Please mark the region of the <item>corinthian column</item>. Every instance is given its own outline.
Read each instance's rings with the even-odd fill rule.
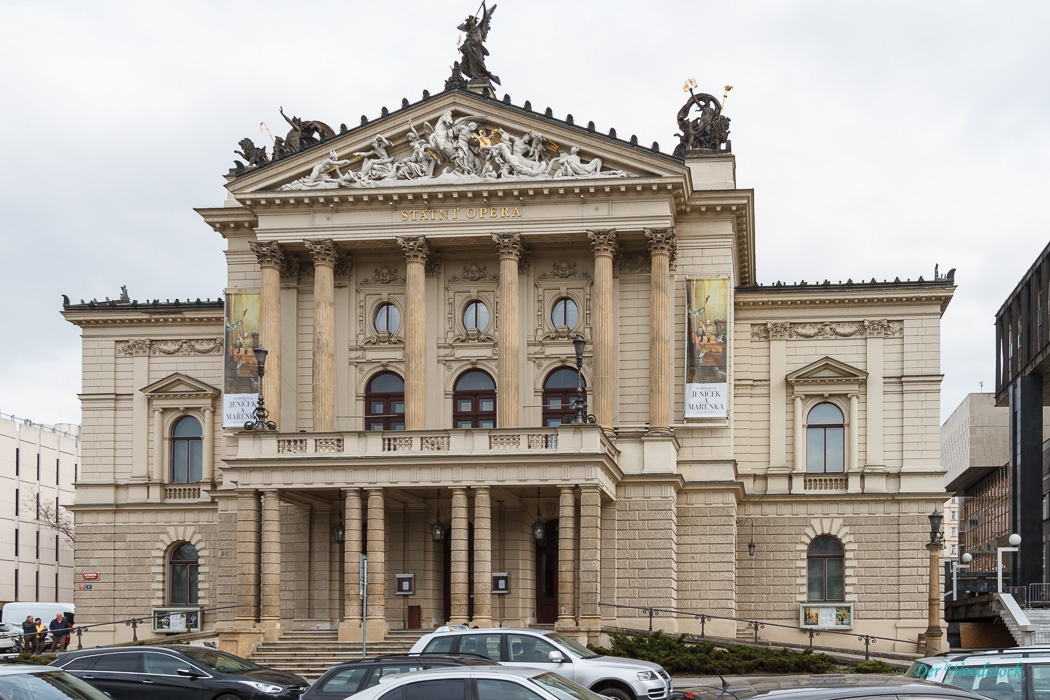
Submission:
[[[281,268],[285,260],[283,250],[277,242],[262,243],[250,242],[251,250],[256,254],[261,270],[261,294],[260,342],[268,351],[266,366],[267,372],[263,379],[261,390],[272,421],[281,429],[281,385],[282,371],[280,282]]]
[[[313,431],[330,431],[334,429],[335,400],[335,341],[334,268],[338,255],[333,239],[306,240],[305,242],[314,262],[314,314],[312,391]]]
[[[651,256],[650,327],[650,433],[670,433],[670,389],[671,385],[670,366],[671,358],[670,289],[670,259],[675,250],[675,230],[671,228],[646,229],[645,234],[648,239]]]
[[[497,410],[497,427],[504,428],[518,427],[520,407],[519,400],[520,378],[520,337],[518,275],[519,261],[524,249],[520,233],[492,234],[500,259],[498,322],[499,326],[497,380],[498,393]]]
[[[592,404],[598,424],[607,429],[611,428],[614,416],[614,359],[615,351],[613,305],[613,285],[612,281],[613,259],[617,246],[615,229],[587,231],[595,260],[595,311],[593,329],[594,362],[595,368],[592,395]]]
[[[398,242],[403,248],[406,262],[405,355],[405,374],[406,430],[421,430],[426,428],[426,358],[425,269],[430,253],[425,236],[412,237],[398,237]]]

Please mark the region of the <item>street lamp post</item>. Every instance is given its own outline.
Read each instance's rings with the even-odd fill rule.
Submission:
[[[574,347],[577,372],[578,385],[573,407],[573,412],[565,415],[562,420],[562,424],[593,424],[597,422],[595,416],[587,413],[587,405],[584,395],[584,389],[582,376],[583,354],[586,340],[580,335],[576,335],[572,342]]]
[[[998,585],[997,590],[1000,594],[1003,593],[1003,552],[1011,552],[1018,553],[1021,540],[1021,536],[1015,533],[1009,536],[1008,540],[1010,547],[997,547],[997,567]]]
[[[253,350],[257,360],[258,375],[259,381],[259,391],[257,404],[253,412],[254,420],[248,421],[244,424],[244,429],[249,431],[254,430],[270,430],[272,431],[277,429],[275,422],[268,420],[269,414],[268,410],[264,406],[264,400],[262,388],[262,381],[265,371],[265,362],[268,351],[261,346],[257,346]]]
[[[957,569],[970,569],[970,563],[972,560],[972,555],[968,552],[961,554],[962,564],[961,564],[956,560],[952,560],[952,580],[953,586],[952,590],[953,596],[952,600],[954,602],[958,600],[957,591]]]
[[[943,632],[940,626],[941,610],[940,587],[940,553],[944,546],[944,537],[941,527],[944,515],[935,508],[928,516],[930,523],[930,540],[925,547],[930,555],[930,566],[928,612],[928,626],[926,633],[927,655],[933,655],[941,652]]]

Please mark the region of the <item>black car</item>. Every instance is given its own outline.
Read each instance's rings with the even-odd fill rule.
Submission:
[[[207,647],[183,645],[86,649],[64,653],[51,664],[87,682],[118,700],[175,700],[258,700],[264,698],[272,700],[296,700],[309,686],[308,682],[295,674],[263,667],[231,654]]]
[[[989,700],[986,696],[936,683],[893,675],[863,674],[820,674],[807,676],[778,676],[732,677],[728,680],[715,678],[695,687],[677,689],[668,700],[757,700],[789,697],[794,700]]]
[[[302,700],[340,700],[371,686],[378,684],[382,677],[399,673],[407,673],[432,668],[455,666],[492,666],[497,664],[486,657],[478,656],[423,654],[397,654],[357,660],[332,667],[311,686],[302,696]]]

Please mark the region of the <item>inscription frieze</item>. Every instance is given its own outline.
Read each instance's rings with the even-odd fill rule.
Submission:
[[[406,209],[400,211],[401,221],[431,222],[439,221],[479,220],[522,218],[521,206],[492,206],[490,207],[461,207],[434,209]]]

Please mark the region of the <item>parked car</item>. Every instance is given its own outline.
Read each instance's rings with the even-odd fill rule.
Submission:
[[[988,700],[987,697],[972,692],[927,681],[893,675],[861,674],[823,674],[806,676],[777,676],[735,677],[728,681],[715,679],[709,684],[677,690],[673,696],[674,700],[724,700],[728,698],[770,700],[789,697],[793,700],[857,700],[864,698],[891,700]]]
[[[83,681],[61,670],[47,666],[14,664],[0,666],[0,698],[7,700],[111,700],[106,695]]]
[[[115,700],[164,700],[177,698],[181,700],[254,700],[264,698],[275,700],[295,700],[310,686],[306,680],[294,674],[264,667],[231,654],[206,647],[186,645],[101,648],[68,652],[59,656],[51,665],[61,668],[107,693]]]
[[[412,653],[480,654],[502,665],[534,668],[556,673],[597,693],[619,700],[665,700],[672,691],[672,682],[668,673],[657,664],[637,660],[599,655],[574,640],[553,631],[540,629],[468,629],[464,627],[442,627],[432,633],[422,636],[411,649]]]
[[[6,624],[0,624],[0,654],[20,653],[22,646],[22,639],[23,631],[20,625]]]
[[[945,653],[915,661],[905,674],[909,678],[926,679],[977,692],[985,696],[1005,700],[1033,700],[1050,696],[1050,647],[1044,646],[1021,647]]]
[[[379,684],[366,689],[353,696],[353,700],[606,700],[607,699],[556,673],[534,668],[486,667],[475,666],[438,668],[411,673],[384,677]]]
[[[301,700],[340,700],[379,683],[382,678],[390,675],[415,672],[427,669],[454,666],[496,666],[495,662],[485,657],[477,656],[396,654],[356,660],[334,666],[312,684],[308,690],[301,695]]]

